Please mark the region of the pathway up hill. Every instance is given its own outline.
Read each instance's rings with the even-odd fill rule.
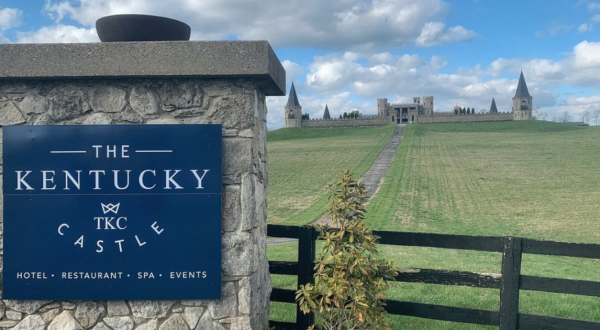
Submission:
[[[326,212],[329,184],[334,183],[344,169],[349,169],[358,176],[362,176],[379,156],[390,140],[396,127],[391,125],[371,128],[298,129],[289,128],[268,132],[267,139],[269,175],[268,202],[268,223],[292,225],[302,225],[312,223]]]
[[[376,194],[380,186],[383,181],[388,170],[393,161],[394,157],[396,154],[402,138],[402,134],[406,125],[398,124],[393,135],[387,145],[374,162],[361,178],[362,182],[365,186],[368,198],[373,198]],[[316,224],[324,224],[333,225],[331,217],[327,214],[325,214],[316,221]]]

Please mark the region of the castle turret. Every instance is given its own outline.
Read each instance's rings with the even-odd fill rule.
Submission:
[[[323,119],[331,119],[330,113],[328,108],[327,104],[326,104],[323,116]]]
[[[387,107],[388,103],[388,99],[386,98],[378,98],[377,101],[377,106],[378,116],[383,117],[389,117],[389,115],[390,115]]]
[[[491,114],[497,114],[498,112],[497,106],[496,105],[495,98],[493,98],[492,101],[489,112]]]
[[[532,98],[528,91],[528,89],[524,77],[522,70],[521,72],[515,96],[513,98],[513,110],[514,120],[528,120],[532,119]]]
[[[433,115],[433,103],[434,97],[432,96],[423,96],[423,104],[424,114],[429,116]]]
[[[293,81],[291,87],[289,96],[288,101],[285,107],[285,114],[284,112],[286,127],[298,127],[298,128],[302,127],[302,108],[299,103],[294,84],[293,85]]]

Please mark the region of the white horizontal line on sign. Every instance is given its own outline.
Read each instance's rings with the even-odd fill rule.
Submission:
[[[58,154],[62,154],[77,153],[86,153],[86,151],[82,151],[74,150],[72,151],[50,151],[50,153]]]
[[[172,153],[172,150],[137,150],[134,152],[139,153]]]

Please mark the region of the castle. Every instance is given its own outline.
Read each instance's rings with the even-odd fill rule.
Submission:
[[[390,124],[399,124],[420,123],[424,124],[439,123],[474,122],[508,121],[519,120],[533,120],[533,110],[532,97],[529,93],[522,70],[521,71],[517,88],[513,101],[512,112],[499,112],[493,97],[489,112],[485,113],[463,113],[459,111],[447,112],[434,112],[434,96],[424,96],[421,103],[421,97],[414,97],[412,103],[388,103],[387,98],[377,98],[377,115],[361,115],[356,117],[340,119],[331,118],[327,105],[322,119],[302,119],[302,107],[299,102],[294,85],[292,84],[287,104],[285,108],[285,127],[309,128],[382,126]]]

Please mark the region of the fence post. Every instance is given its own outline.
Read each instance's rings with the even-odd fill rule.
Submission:
[[[522,255],[522,240],[518,237],[504,237],[504,246],[502,260],[502,284],[500,294],[500,330],[518,330],[519,295],[520,278]]]
[[[300,228],[299,236],[298,255],[298,274],[297,281],[298,289],[300,289],[300,285],[303,285],[307,283],[314,283],[314,265],[316,245],[316,231],[314,227],[310,226],[305,226]],[[297,329],[304,330],[314,323],[314,315],[312,312],[305,314],[301,311],[298,304],[297,308],[296,321]]]

